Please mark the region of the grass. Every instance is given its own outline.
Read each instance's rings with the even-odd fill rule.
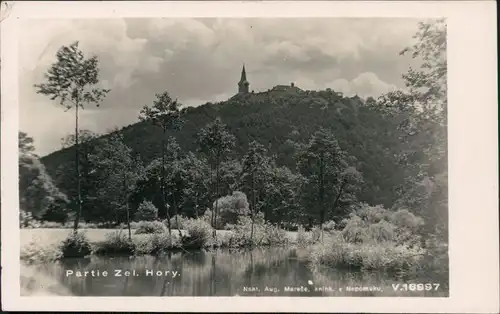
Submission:
[[[30,245],[31,242],[35,242],[44,245],[58,245],[68,237],[72,233],[72,229],[38,228],[34,228],[32,229],[21,229],[20,246],[23,247]],[[128,235],[128,229],[78,229],[82,232],[85,232],[90,242],[95,243],[106,241],[106,235],[113,232],[121,230],[123,234]],[[227,230],[217,230],[217,237],[224,238],[230,236],[233,231]],[[297,232],[287,231],[287,235],[292,242],[297,239]],[[134,230],[132,230],[132,238],[134,239],[147,237],[147,234],[134,234]],[[181,229],[181,234],[187,234],[186,230]],[[173,229],[171,234],[177,234],[177,230]]]

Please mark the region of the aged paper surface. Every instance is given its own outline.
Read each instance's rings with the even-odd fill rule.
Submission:
[[[498,312],[498,198],[495,10],[493,2],[241,2],[130,2],[2,3],[1,41],[2,167],[2,302],[5,310],[138,311],[407,312]]]

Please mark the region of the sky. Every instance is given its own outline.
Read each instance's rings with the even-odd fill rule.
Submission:
[[[74,131],[74,111],[66,112],[57,102],[37,93],[33,85],[44,83],[44,74],[55,60],[56,50],[77,40],[86,56],[97,55],[99,60],[101,85],[111,90],[99,108],[89,104],[80,116],[80,128],[100,133],[137,122],[140,109],[154,100],[155,94],[167,91],[184,106],[196,106],[206,103],[226,100],[236,93],[242,65],[245,64],[250,90],[264,91],[276,85],[293,83],[304,90],[317,90],[331,88],[348,96],[375,97],[392,90],[405,87],[401,77],[416,60],[398,54],[405,47],[412,44],[418,21],[413,19],[366,18],[361,19],[345,18],[254,18],[234,19],[139,18],[135,19],[37,20],[21,20],[19,34],[19,108],[20,130],[34,138],[36,151],[41,157],[61,148],[61,139]]]

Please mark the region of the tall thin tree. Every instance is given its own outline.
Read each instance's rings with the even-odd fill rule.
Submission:
[[[99,107],[100,103],[110,90],[98,87],[99,81],[99,75],[98,60],[97,56],[92,56],[86,59],[83,53],[79,48],[79,43],[75,42],[68,46],[62,46],[58,51],[56,55],[57,61],[51,65],[45,74],[45,83],[35,85],[38,94],[47,95],[52,100],[59,100],[59,104],[68,110],[75,108],[75,157],[77,184],[76,215],[74,226],[74,232],[78,231],[78,226],[82,213],[82,208],[83,204],[80,184],[79,151],[79,141],[78,137],[79,131],[79,109],[85,109],[84,105],[95,104]]]
[[[161,170],[160,179],[161,201],[162,211],[166,215],[169,234],[171,237],[171,227],[169,211],[167,207],[166,180],[166,174],[165,170],[166,164],[166,135],[168,130],[179,129],[182,125],[183,121],[181,117],[180,104],[175,100],[170,97],[169,93],[165,91],[165,92],[156,95],[156,99],[151,106],[144,106],[140,113],[139,119],[142,121],[147,121],[160,128],[162,132],[161,141]]]
[[[222,123],[221,118],[216,118],[213,122],[209,124],[199,132],[198,137],[199,148],[201,152],[205,154],[209,160],[211,167],[212,176],[215,171],[215,208],[212,214],[212,225],[214,228],[213,235],[216,236],[216,230],[218,210],[218,200],[221,196],[220,189],[220,170],[221,162],[227,158],[227,154],[234,147],[235,141],[235,137],[226,130],[226,125]]]

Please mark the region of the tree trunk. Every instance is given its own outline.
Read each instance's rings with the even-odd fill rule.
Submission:
[[[131,233],[130,216],[130,212],[128,203],[127,201],[126,208],[127,220],[127,224],[129,240],[131,240]]]
[[[341,196],[344,188],[347,183],[348,182],[344,179],[334,202],[332,207],[332,211],[334,211],[335,210],[337,206]]]
[[[77,190],[77,204],[76,211],[77,211],[75,220],[74,225],[74,232],[76,233],[78,229],[79,221],[82,213],[82,209],[81,186],[80,173],[79,156],[79,132],[78,120],[79,104],[77,103],[75,107],[75,160],[76,168]]]
[[[173,202],[174,210],[176,220],[177,230],[178,228],[179,237],[182,238],[181,227],[180,229],[178,217],[179,216],[178,211],[176,200],[175,193],[172,194],[173,198]]]
[[[255,184],[254,173],[252,173],[252,201],[251,220],[251,235],[250,240],[251,238],[251,243],[253,243],[254,225],[256,203],[255,190]]]
[[[214,239],[216,238],[217,234],[217,225],[218,207],[218,201],[220,196],[219,193],[219,186],[220,180],[219,176],[220,160],[219,155],[216,160],[216,197],[214,215],[215,213],[214,220]]]
[[[320,162],[319,184],[319,196],[320,216],[320,222],[321,238],[321,242],[323,242],[323,229],[325,214],[324,194],[325,189],[324,178],[324,166],[323,155],[322,153],[319,163]]]
[[[168,231],[169,233],[169,242],[171,242],[172,238],[171,226],[170,219],[169,210],[166,205],[166,201],[165,180],[165,135],[166,131],[165,127],[162,128],[163,134],[162,132],[161,149],[162,160],[161,167],[161,194],[162,208],[166,215]]]

